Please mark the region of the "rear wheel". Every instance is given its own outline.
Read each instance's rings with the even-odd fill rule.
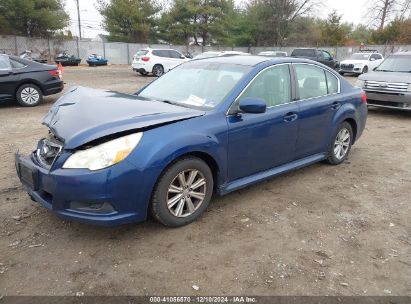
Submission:
[[[334,135],[331,143],[329,148],[327,162],[332,165],[336,165],[340,164],[346,160],[351,149],[352,144],[353,140],[353,133],[351,125],[347,122],[343,122],[338,128]]]
[[[211,199],[213,191],[213,178],[211,170],[205,162],[198,158],[194,157],[188,157],[180,160],[175,163],[165,171],[158,181],[153,194],[151,205],[151,211],[155,219],[167,226],[176,227],[182,226],[190,223],[200,217],[207,207]]]
[[[154,66],[152,72],[154,76],[159,77],[163,75],[164,74],[164,70],[163,66],[157,64],[157,65]]]
[[[36,85],[32,84],[25,84],[21,86],[20,86],[18,90],[17,89],[16,98],[17,100],[20,105],[28,107],[32,107],[37,105],[42,101],[43,97],[41,90]]]

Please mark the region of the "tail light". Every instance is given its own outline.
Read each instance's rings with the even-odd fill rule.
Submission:
[[[150,59],[150,57],[142,57],[141,60],[145,62],[148,62]]]
[[[363,90],[362,92],[361,95],[361,101],[365,104],[367,104],[367,99],[366,94]]]
[[[60,78],[61,80],[61,71],[58,69],[54,70],[49,70],[48,72],[51,76]]]

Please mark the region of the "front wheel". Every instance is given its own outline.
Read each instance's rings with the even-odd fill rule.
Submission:
[[[31,107],[36,106],[41,102],[43,98],[41,90],[36,85],[32,84],[25,84],[21,86],[20,86],[16,94],[16,98],[19,104],[26,107]]]
[[[338,128],[333,137],[332,142],[329,148],[327,162],[332,165],[336,165],[340,164],[345,161],[348,156],[349,152],[350,152],[353,141],[353,133],[351,125],[347,122],[343,122]]]
[[[363,69],[362,73],[364,73],[362,74],[368,73],[368,68],[366,65]]]
[[[207,164],[199,158],[193,157],[188,157],[180,160],[175,163],[164,172],[157,183],[153,195],[151,205],[151,211],[155,219],[166,226],[177,227],[188,224],[200,217],[207,207],[211,199],[213,192],[213,176],[211,171]]]

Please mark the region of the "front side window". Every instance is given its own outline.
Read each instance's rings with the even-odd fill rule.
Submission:
[[[168,102],[187,107],[208,109],[213,108],[222,102],[224,99],[244,76],[249,72],[250,67],[241,65],[213,63],[201,61],[192,61],[181,65],[173,69],[156,80],[140,92],[139,96],[147,99]]]
[[[8,56],[0,56],[0,70],[10,70],[11,68],[10,60],[9,60]]]
[[[297,82],[297,90],[299,99],[306,99],[318,97],[327,95],[328,93],[326,77],[324,70],[321,68],[313,65],[301,64],[294,64]]]
[[[324,58],[328,60],[332,58],[330,54],[328,52],[324,51],[322,51],[322,52],[324,56]]]
[[[239,99],[240,100],[246,98],[259,98],[265,101],[268,107],[279,105],[290,102],[292,98],[291,97],[291,82],[289,69],[288,65],[282,65],[278,66],[275,66],[265,70],[258,75],[243,93]]]
[[[170,53],[170,57],[173,58],[179,58],[179,60],[182,56],[183,55],[178,52],[173,50],[170,50],[169,53]]]

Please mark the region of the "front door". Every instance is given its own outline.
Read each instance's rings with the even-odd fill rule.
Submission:
[[[227,118],[228,126],[228,176],[231,181],[282,165],[293,159],[297,136],[298,126],[298,104],[292,101],[291,78],[288,64],[283,64],[270,67],[262,71],[251,83],[239,97],[233,105]],[[232,109],[238,108],[238,104],[241,99],[247,97],[262,98],[267,104],[267,112],[258,114],[242,113]]]

